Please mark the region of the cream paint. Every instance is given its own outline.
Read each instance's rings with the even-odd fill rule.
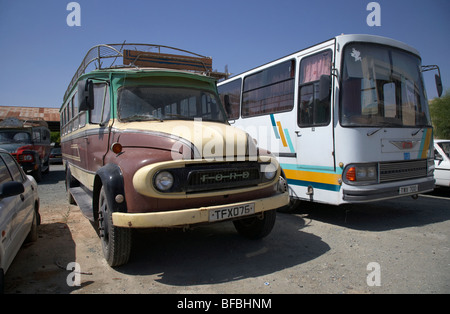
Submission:
[[[228,160],[235,160],[236,157],[241,157],[237,160],[244,159],[248,149],[250,156],[255,156],[255,161],[257,154],[256,145],[252,140],[248,141],[248,135],[243,131],[228,125],[215,122],[209,122],[195,119],[197,120],[191,121],[178,120],[159,122],[160,121],[142,122],[132,122],[128,123],[118,122],[114,123],[114,127],[117,131],[136,132],[152,132],[165,133],[170,136],[183,138],[193,144],[196,148],[196,158],[213,159],[217,161]],[[173,154],[173,160],[179,159],[178,154]],[[173,151],[177,152],[179,147],[174,147]],[[176,143],[173,145],[181,145],[181,143]],[[127,143],[120,143],[125,146]]]

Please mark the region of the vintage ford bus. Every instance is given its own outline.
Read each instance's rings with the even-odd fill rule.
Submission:
[[[431,191],[434,187],[433,133],[421,71],[439,68],[435,66],[421,67],[421,60],[418,52],[408,45],[388,38],[366,35],[342,35],[232,77],[218,84],[219,94],[229,114],[231,124],[246,131],[257,141],[259,146],[268,149],[278,158],[289,186],[291,198],[338,205],[345,203],[374,201]],[[442,91],[442,83],[437,75],[438,93]]]
[[[232,219],[238,233],[251,238],[260,238],[270,234],[275,221],[276,209],[290,202],[285,181],[280,179],[281,169],[276,159],[267,152],[259,148],[248,134],[229,125],[226,114],[218,95],[211,59],[171,47],[138,44],[128,45],[99,45],[89,51],[68,87],[61,110],[61,142],[69,201],[76,202],[85,216],[98,223],[98,231],[101,238],[105,258],[111,267],[127,263],[130,253],[132,228],[183,227]],[[160,52],[168,48],[176,50],[177,54]],[[92,65],[96,66],[96,70],[86,71]],[[117,60],[123,61],[121,65],[116,65]]]

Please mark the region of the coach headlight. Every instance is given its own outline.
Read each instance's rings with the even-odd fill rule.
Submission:
[[[174,181],[173,175],[170,172],[166,171],[160,171],[154,178],[154,184],[157,189],[162,192],[168,191],[173,185]]]
[[[265,180],[268,181],[272,180],[275,176],[277,172],[277,167],[272,163],[268,164],[262,164],[261,167],[261,171],[264,175]]]
[[[378,182],[378,168],[376,164],[352,164],[354,165],[349,165],[345,168],[343,176],[345,183],[355,185],[362,184],[373,184]]]

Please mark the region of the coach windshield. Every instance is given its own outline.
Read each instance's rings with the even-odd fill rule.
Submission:
[[[431,125],[427,101],[422,77],[419,57],[405,51],[391,47],[366,43],[352,43],[345,46],[342,72],[340,121],[343,126],[398,127],[422,127]]]

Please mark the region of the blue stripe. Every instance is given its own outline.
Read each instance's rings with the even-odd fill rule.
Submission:
[[[337,167],[336,172],[334,168],[335,167],[315,166],[302,165],[281,163],[280,165],[283,169],[294,170],[310,171],[315,172],[327,173],[331,173],[342,174],[342,169]]]
[[[305,187],[312,186],[313,188],[331,191],[338,192],[339,192],[341,187],[340,185],[336,185],[321,183],[306,181],[297,180],[293,179],[287,179],[287,183],[290,185],[304,186]]]
[[[270,114],[270,117],[273,128],[275,135],[276,139],[280,139],[280,135],[279,135],[277,127],[275,121],[273,114]]]
[[[285,136],[289,146],[291,153],[295,153],[295,149],[294,148],[289,134],[288,129],[284,129]]]

